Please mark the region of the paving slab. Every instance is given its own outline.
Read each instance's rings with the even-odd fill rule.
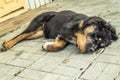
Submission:
[[[42,80],[73,80],[73,78],[71,77],[60,75],[56,74],[52,74],[50,73],[46,75]]]
[[[103,54],[108,55],[108,56],[111,55],[116,56],[120,56],[120,49],[116,49],[116,46],[111,46],[113,47],[106,48]]]
[[[106,67],[108,64],[102,63],[93,63],[83,75],[82,75],[78,77],[83,78],[89,80],[96,80],[99,75],[100,77],[101,72],[103,72],[103,71]]]
[[[2,52],[0,55],[0,63],[4,63],[8,64],[13,60],[17,58],[19,54],[20,56],[21,52],[11,51],[5,51],[7,52]]]
[[[55,68],[52,72],[57,74],[66,75],[64,76],[69,76],[73,77],[79,74],[80,70],[79,68],[76,68],[64,66],[59,66]]]
[[[67,58],[71,56],[71,55],[75,53],[79,50],[76,46],[76,45],[71,44],[67,46],[67,47],[60,51],[56,52],[49,52],[45,55],[50,56],[56,57]]]
[[[45,71],[50,72],[61,63],[64,59],[65,58],[58,57],[48,56],[46,55],[44,56],[38,60],[33,64],[29,67],[32,69],[41,70]]]
[[[4,64],[0,64],[0,73],[1,77],[0,75],[0,80],[10,80],[16,76],[21,72],[25,69],[24,68],[13,66]]]
[[[2,75],[0,79],[1,80],[10,80],[15,76],[10,75],[6,74],[8,75]]]
[[[22,59],[35,61],[38,60],[38,59],[43,57],[45,55],[43,54],[42,54],[38,53],[40,54],[32,53],[25,53],[21,54],[18,58]]]
[[[56,52],[51,52],[43,51],[41,47],[45,42],[52,41],[54,41],[50,39],[48,40],[44,38],[38,38],[40,39],[31,40],[27,40],[20,43],[16,45],[12,48],[9,50],[5,52],[0,52],[0,80],[120,80],[120,40],[119,38],[115,43],[114,41],[111,45],[104,49],[102,49],[94,53],[83,54],[79,52],[79,49],[74,45],[73,44],[69,45],[64,49],[60,51]],[[10,27],[14,25],[16,29],[16,30],[13,31],[1,37],[0,38],[0,45],[6,40],[8,40],[14,37],[20,33],[27,27],[34,16],[44,12],[53,10],[56,11],[67,10],[71,10],[79,13],[83,13],[89,16],[99,16],[105,19],[106,21],[111,23],[116,29],[118,35],[119,33],[119,37],[120,39],[120,17],[119,19],[120,13],[120,1],[118,0],[73,0],[55,0],[54,2],[37,9],[33,10],[31,10],[28,12],[9,21],[3,22],[0,26],[10,26]],[[14,27],[11,29],[6,31],[11,31]],[[20,16],[21,20],[20,19],[16,20]],[[6,32],[4,30],[2,34]],[[19,27],[17,30],[16,26],[17,27]],[[25,18],[27,18],[26,20],[25,22]]]
[[[97,80],[115,80],[116,77],[120,71],[120,66],[118,65],[116,65],[111,64],[107,65],[107,66],[104,70],[98,78],[97,76]]]
[[[39,71],[28,69],[25,70],[17,76],[25,78],[32,80],[42,80],[47,74],[47,73]]]
[[[96,62],[101,62],[106,63],[110,64],[108,63],[112,64],[116,64],[120,65],[120,56],[108,55],[103,55],[99,56],[96,60]]]
[[[8,64],[21,67],[28,67],[34,63],[34,61],[30,60],[22,59],[18,58],[14,60],[13,60]]]

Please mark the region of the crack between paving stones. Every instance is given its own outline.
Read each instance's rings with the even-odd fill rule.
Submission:
[[[82,73],[78,75],[75,79],[77,78],[78,79],[86,72],[96,59],[105,51],[105,48],[103,48],[103,50],[98,51],[95,53],[99,55],[95,57],[97,58],[93,59],[93,60]]]
[[[118,80],[116,79],[120,76],[120,72],[119,72],[114,79],[114,80]]]
[[[0,63],[0,64],[8,65],[8,66],[20,67],[20,68],[29,69],[31,68],[23,67],[23,66],[17,66],[17,65],[8,64],[8,63]],[[37,59],[36,61],[33,61],[33,63],[28,66],[30,66],[35,63],[36,61],[39,60],[40,58]],[[27,60],[27,59],[23,59],[23,60]],[[43,55],[44,57],[46,54]],[[17,57],[14,60],[17,59]],[[21,58],[20,58],[21,59]],[[31,61],[32,61],[32,60]]]
[[[75,77],[73,76],[65,75],[63,74],[55,73],[51,71],[47,71],[35,69],[27,68],[25,69],[35,70],[33,71],[38,71],[42,72],[55,74],[63,76],[71,77]]]
[[[118,65],[119,67],[120,64],[108,62],[101,62],[100,60],[100,63],[104,63],[109,64]]]
[[[17,74],[16,72],[17,75],[16,76],[23,72],[24,70],[28,69],[32,70],[39,71],[47,73],[57,74],[58,73],[54,73],[50,71],[51,72],[41,70],[33,69],[32,69],[29,67],[24,67],[15,65],[4,63],[0,63],[0,64],[9,65],[7,66],[12,66],[22,68],[24,69]],[[74,77],[72,76],[66,75],[60,74],[58,74],[63,76]],[[28,66],[30,66],[36,62],[36,61],[40,59],[41,58],[38,59],[31,64]],[[45,55],[46,55],[46,54],[45,53]],[[13,78],[14,78],[14,77],[13,76]]]
[[[96,80],[100,77],[98,76],[101,75],[106,68],[109,64],[107,64],[97,77],[96,78],[95,80]]]
[[[27,67],[19,66],[6,63],[0,63],[1,64],[7,65],[10,66],[18,67],[22,68],[26,68],[27,70]],[[40,59],[42,57],[39,58],[35,61],[31,60],[32,61],[34,62],[28,66],[30,66],[35,63],[35,62]],[[14,60],[18,58],[19,56],[18,55],[15,59],[14,57]],[[24,60],[28,60],[29,59],[22,59]],[[45,56],[47,54],[42,55]],[[23,58],[19,58],[20,59],[21,59]],[[29,68],[28,67],[28,69],[29,69]]]
[[[10,66],[18,67],[23,68],[27,68],[25,67],[19,66],[10,64],[4,63],[0,63],[1,64],[7,65]]]
[[[34,61],[32,60],[30,61],[33,61],[33,63],[29,65],[29,66],[33,65],[36,61],[40,59],[47,54],[47,51],[44,55],[43,53],[43,56]],[[25,60],[27,60],[26,58]],[[27,59],[29,60],[31,59]],[[30,69],[30,68],[29,67],[29,69]]]
[[[19,75],[21,73],[27,68],[25,67],[17,66],[9,64],[1,63],[0,64],[2,64],[15,67],[22,68],[24,69],[22,70],[20,70],[14,74],[13,73],[13,78],[11,78],[11,80],[15,77]],[[10,71],[12,69],[11,67]],[[9,71],[8,69],[7,73]]]
[[[15,73],[14,76],[17,76],[25,70],[24,68],[23,70],[21,70]]]
[[[18,76],[18,77],[29,80],[35,80],[33,79],[27,78],[20,76]],[[15,78],[11,79],[12,80]]]
[[[25,70],[27,69],[27,67],[23,67],[14,65],[2,63],[0,63],[1,64],[2,64],[15,67],[22,68],[24,69],[17,72],[14,74],[13,73],[13,78],[10,79],[12,80],[13,79]]]
[[[13,66],[17,67],[24,68],[19,74],[16,75],[18,75],[25,70],[28,69],[39,71],[47,73],[51,73],[46,71],[33,69],[25,67],[13,65],[11,64],[2,63],[0,64],[10,65],[8,66]],[[79,76],[78,78],[80,78],[84,73],[92,64],[94,61],[95,59],[96,61],[96,58],[100,56],[104,51],[103,50],[100,54],[98,51],[99,54],[88,66]],[[62,74],[58,74],[64,76],[73,77],[73,76],[64,75]],[[35,63],[37,61],[34,61],[31,65]],[[70,54],[67,58],[71,57],[69,56],[73,54]],[[58,73],[52,73],[52,74],[56,74]],[[40,59],[40,58],[39,57],[39,59]]]
[[[69,61],[69,58],[75,50],[74,50],[69,54],[71,55],[69,55],[64,59],[63,60],[59,65],[58,63],[58,66],[62,66],[60,65],[64,63],[64,61],[68,60],[66,61]],[[56,67],[51,70],[51,71],[55,70]],[[69,66],[64,66],[67,67]],[[76,67],[71,67],[74,68]]]

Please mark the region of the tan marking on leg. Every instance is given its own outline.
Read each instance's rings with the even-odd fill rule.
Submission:
[[[44,30],[43,32],[45,25],[45,23],[43,23],[42,26],[40,26],[35,32],[34,30],[34,34],[26,38],[27,39],[34,39],[44,36]]]
[[[58,51],[64,47],[67,43],[66,41],[62,40],[57,37],[56,36],[55,42],[50,42],[53,44],[48,44],[45,49],[47,51]],[[43,46],[43,48],[44,48],[44,47]]]
[[[38,28],[37,30],[33,32],[27,33],[22,34],[12,39],[5,42],[3,46],[8,49],[12,47],[17,43],[24,39],[31,38],[35,38],[39,36],[42,36],[43,35],[43,31],[40,29],[43,29],[44,25],[43,23],[42,27]],[[40,30],[42,31],[39,31]]]
[[[86,50],[86,36],[85,35],[80,33],[77,33],[75,34],[77,38],[77,42],[78,48],[79,48],[81,52],[85,52]]]
[[[0,50],[1,51],[7,51],[5,50],[9,49],[19,42],[25,39],[30,39],[37,38],[44,35],[43,31],[45,24],[44,22],[41,27],[40,27],[36,30],[32,32],[26,33],[21,34],[10,40],[4,42],[1,47]]]
[[[32,35],[26,38],[27,39],[34,39],[44,36],[44,32],[41,30],[42,31],[38,31]]]
[[[41,26],[35,31],[43,30],[45,26],[45,23],[43,23],[42,26]]]
[[[29,36],[33,34],[33,32],[30,33],[22,34],[10,40],[4,42],[4,44],[2,46],[6,49],[8,49],[12,47],[17,43]]]

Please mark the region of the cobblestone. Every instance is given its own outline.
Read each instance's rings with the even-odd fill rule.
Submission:
[[[84,54],[80,53],[78,49],[75,45],[71,44],[69,45],[64,49],[60,51],[56,52],[51,52],[43,51],[41,47],[45,42],[50,41],[54,41],[51,39],[39,38],[39,39],[24,41],[16,45],[12,48],[9,50],[5,52],[0,52],[0,80],[120,80],[120,40],[119,38],[115,43],[114,41],[111,45],[104,49],[99,50],[99,51],[94,53]],[[112,24],[116,28],[117,32],[118,35],[119,33],[119,37],[120,39],[120,17],[119,19],[120,13],[120,1],[118,0],[73,0],[56,0],[52,3],[44,6],[42,8],[46,7],[51,10],[51,7],[55,8],[56,6],[56,11],[66,10],[70,10],[86,14],[90,16],[99,16],[103,18]],[[29,22],[21,26],[20,28],[1,37],[0,38],[0,44],[4,43],[3,42],[3,41],[8,40],[12,38],[20,33],[26,28],[29,23]]]

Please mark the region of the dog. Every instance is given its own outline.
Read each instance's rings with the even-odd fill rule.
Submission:
[[[0,49],[1,51],[5,51],[11,48],[16,44],[24,40],[29,40],[38,38],[43,37],[47,38],[48,39],[50,38],[55,39],[54,42],[47,42],[42,46],[43,50],[48,51],[54,51],[52,52],[58,51],[65,48],[67,45],[71,43],[76,45],[80,51],[82,53],[93,52],[101,48],[107,47],[109,45],[114,41],[118,39],[115,28],[113,27],[103,19],[99,17],[94,16],[90,17],[89,17],[86,15],[78,13],[72,11],[66,10],[67,11],[56,12],[52,11],[43,13],[34,18],[29,25],[23,32],[12,39],[10,40],[5,41],[2,45]]]

